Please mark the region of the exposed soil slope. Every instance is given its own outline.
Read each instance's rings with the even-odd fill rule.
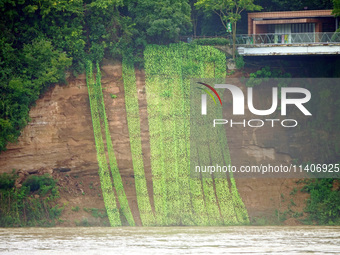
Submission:
[[[76,78],[68,79],[68,85],[57,85],[49,89],[30,111],[31,122],[23,131],[18,143],[8,145],[7,151],[0,154],[0,172],[9,172],[13,169],[34,172],[48,172],[59,179],[60,193],[61,197],[59,202],[65,205],[61,225],[72,226],[77,224],[84,225],[108,225],[108,220],[95,214],[97,208],[104,213],[104,204],[101,196],[101,192],[91,118],[85,75],[81,75]],[[137,205],[125,107],[124,102],[124,90],[120,63],[106,63],[102,66],[102,84],[104,88],[104,97],[113,144],[124,186],[136,224],[141,226]],[[306,195],[298,192],[292,196],[291,191],[297,185],[293,179],[236,179],[239,192],[244,202],[252,221],[256,221],[260,218],[266,218],[267,223],[276,220],[275,209],[283,212],[290,208],[295,211],[302,211]],[[259,135],[234,133],[229,136],[229,145],[233,164],[241,164],[245,157],[249,158],[248,164],[260,160],[271,162],[283,162],[291,160],[290,156],[282,152],[279,145],[285,143],[286,137],[284,133],[280,133],[270,148],[266,148],[263,141],[266,137]],[[153,207],[152,186],[152,178],[150,166],[150,151],[145,90],[145,79],[143,71],[136,70],[136,75],[140,109],[143,158],[150,199]],[[290,219],[286,224],[296,224],[296,220]],[[292,206],[291,199],[297,204]],[[112,99],[111,94],[118,97]]]

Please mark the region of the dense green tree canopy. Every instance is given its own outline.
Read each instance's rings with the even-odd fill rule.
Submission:
[[[138,55],[147,43],[166,44],[177,41],[181,35],[225,35],[224,27],[228,21],[234,22],[234,30],[236,34],[236,23],[240,18],[241,12],[260,10],[259,5],[264,6],[265,11],[276,10],[300,10],[307,6],[310,9],[328,9],[332,7],[332,0],[300,0],[292,2],[287,0],[220,0],[70,0],[0,0],[0,151],[4,150],[8,141],[15,141],[28,120],[28,112],[30,107],[43,91],[47,89],[50,84],[63,81],[66,68],[75,75],[84,71],[84,64],[87,59],[94,61],[100,61],[105,57],[119,57],[128,50]],[[339,15],[339,0],[334,0],[334,13]]]
[[[246,10],[247,11],[258,11],[262,9],[262,7],[254,3],[254,0],[197,0],[199,1],[194,5],[207,11],[213,11],[219,16],[224,27],[227,28],[227,22],[234,23],[241,19],[241,13]]]
[[[140,32],[140,34],[146,38],[148,42],[160,43],[173,42],[177,40],[181,34],[186,34],[191,26],[190,13],[191,10],[188,1],[178,0],[165,0],[161,1],[155,0],[137,0],[131,2],[129,5],[129,10],[137,27]]]
[[[259,11],[263,8],[261,6],[254,4],[254,0],[198,0],[195,5],[199,8],[201,8],[207,11],[213,11],[219,16],[223,25],[227,30],[227,22],[231,22],[233,26],[232,32],[233,34],[233,57],[235,60],[236,43],[235,45],[236,39],[236,27],[237,21],[241,19],[241,13],[246,10],[247,11]]]
[[[143,46],[148,42],[166,43],[176,41],[181,33],[186,33],[190,27],[190,6],[187,1],[173,0],[158,1],[152,0],[60,0],[56,1],[46,0],[0,0],[0,142],[0,151],[4,150],[8,141],[15,141],[20,134],[20,130],[25,126],[28,120],[28,112],[30,107],[44,90],[51,84],[62,81],[65,76],[65,69],[69,68],[75,74],[83,72],[85,60],[100,61],[106,56],[119,56],[129,48],[137,48]]]
[[[308,10],[325,9],[332,9],[333,3],[332,5],[332,0],[299,0],[295,1],[287,0],[256,0],[255,3],[260,5],[263,6],[263,10],[266,11],[292,11],[308,9]]]
[[[334,15],[338,17],[340,16],[340,0],[333,0],[334,7],[333,12]]]

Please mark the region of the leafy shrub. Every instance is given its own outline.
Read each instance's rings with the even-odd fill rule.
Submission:
[[[17,177],[17,175],[13,172],[12,174],[4,173],[0,175],[0,190],[6,190],[10,189],[14,187],[15,181]]]
[[[265,67],[255,72],[250,74],[249,80],[246,82],[246,86],[249,87],[254,87],[254,86],[262,84],[262,82],[265,82],[272,78],[284,78],[279,80],[278,88],[279,87],[285,87],[288,85],[289,79],[292,75],[289,73],[283,73],[281,70],[272,68],[268,66],[265,66]]]
[[[90,53],[89,57],[92,61],[96,62],[97,61],[101,61],[103,59],[104,55],[104,47],[102,45],[95,43],[94,42],[90,49]]]
[[[72,207],[71,210],[75,212],[78,212],[80,208],[78,207],[80,206],[75,206],[77,207]]]
[[[237,55],[235,59],[235,64],[237,69],[241,69],[244,68],[245,63],[242,55]]]
[[[39,176],[32,176],[25,181],[23,186],[19,189],[12,188],[15,181],[16,176],[13,172],[12,175],[1,175],[0,180],[6,185],[1,186],[8,189],[1,189],[0,202],[0,227],[38,226],[51,226],[55,225],[55,220],[57,220],[61,214],[63,207],[56,205],[54,201],[59,196],[58,189],[56,185],[56,181],[52,179],[49,175]],[[37,191],[42,196],[31,196],[30,189],[33,191]]]
[[[201,38],[199,39],[195,39],[193,42],[198,45],[229,45],[230,43],[230,41],[228,39],[224,38]]]
[[[89,227],[90,225],[90,224],[87,218],[84,218],[80,221],[76,220],[75,222],[76,226]]]
[[[48,191],[54,189],[56,186],[56,182],[49,174],[45,174],[42,176],[32,175],[27,178],[23,183],[22,186],[28,187],[31,192],[38,191],[39,189],[39,193],[42,195],[45,195]]]
[[[98,217],[102,218],[107,217],[107,214],[105,208],[104,210],[102,209],[94,208],[89,209],[91,210],[91,215],[95,218],[100,218]]]
[[[315,222],[320,225],[340,225],[340,191],[339,186],[337,189],[333,189],[333,185],[337,179],[327,178],[329,179],[315,179],[307,181],[307,184],[303,187],[302,191],[310,194],[310,197],[307,201],[307,205],[305,209],[305,212],[309,213],[307,220]]]

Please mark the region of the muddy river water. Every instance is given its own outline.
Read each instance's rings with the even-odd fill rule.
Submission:
[[[148,228],[144,227],[100,228],[16,228],[0,229],[0,254],[45,254],[49,255],[60,254],[77,254],[81,255],[94,254],[102,255],[111,254],[229,254],[340,254],[340,227],[308,227],[304,226],[292,227],[284,227],[280,226],[270,227],[242,226],[244,227],[156,227]]]

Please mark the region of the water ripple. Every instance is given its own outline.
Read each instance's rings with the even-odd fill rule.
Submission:
[[[46,254],[50,255],[69,254],[81,255],[132,254],[256,254],[340,254],[340,227],[256,227],[250,226],[248,227],[165,227],[143,228],[134,227],[118,228],[22,228],[0,229],[0,254],[6,254],[10,255],[17,254],[37,255]]]

